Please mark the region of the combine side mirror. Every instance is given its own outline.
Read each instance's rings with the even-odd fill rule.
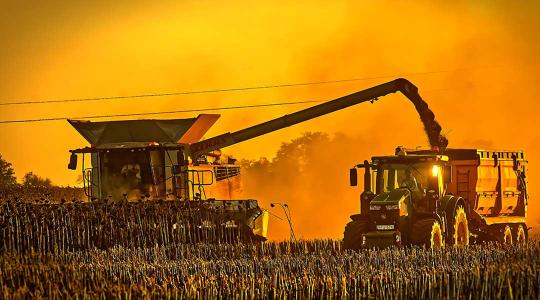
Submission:
[[[355,168],[351,168],[350,171],[350,186],[357,186],[358,182],[357,173],[357,169]]]
[[[68,165],[68,169],[72,170],[76,170],[77,168],[77,155],[74,153],[73,152],[70,156],[69,164]]]

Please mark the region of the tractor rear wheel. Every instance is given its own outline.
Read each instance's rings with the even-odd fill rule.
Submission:
[[[344,233],[343,244],[344,249],[359,250],[362,246],[362,234],[367,233],[368,231],[368,223],[364,221],[351,221],[346,225]]]
[[[448,234],[449,243],[455,246],[464,246],[469,245],[469,241],[470,231],[469,231],[467,215],[463,206],[459,205],[455,210],[449,221],[449,236]]]
[[[426,247],[430,247],[432,249],[439,249],[444,247],[444,240],[442,230],[440,224],[437,220],[433,219],[424,219],[416,222],[412,225],[411,232],[410,240],[413,245],[417,245]]]

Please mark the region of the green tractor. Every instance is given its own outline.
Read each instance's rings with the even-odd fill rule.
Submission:
[[[351,215],[352,221],[347,224],[344,233],[344,247],[348,249],[381,248],[393,245],[418,245],[441,249],[445,244],[454,245],[467,245],[471,242],[480,241],[498,241],[502,243],[519,243],[527,240],[527,228],[525,221],[527,203],[526,162],[522,151],[489,151],[473,149],[446,149],[442,154],[435,151],[408,151],[399,147],[394,156],[373,157],[371,162],[367,161],[351,169],[350,182],[352,186],[357,186],[357,168],[364,168],[364,191],[360,197],[360,214]]]

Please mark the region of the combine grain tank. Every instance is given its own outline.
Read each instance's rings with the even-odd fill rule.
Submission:
[[[352,220],[345,229],[344,238],[345,248],[358,249],[364,247],[383,247],[395,244],[407,244],[428,245],[441,248],[444,244],[465,245],[470,242],[493,241],[504,243],[523,242],[527,240],[527,227],[525,223],[528,197],[527,191],[526,170],[527,161],[522,151],[494,151],[471,149],[447,149],[441,153],[430,151],[408,151],[399,147],[394,156],[373,157],[371,162],[365,161],[351,170],[351,184],[356,186],[356,168],[364,168],[364,191],[361,196],[361,213],[351,216]]]

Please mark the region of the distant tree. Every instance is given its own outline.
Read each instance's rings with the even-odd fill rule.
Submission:
[[[1,153],[0,155],[0,188],[8,188],[17,185],[15,174],[14,170],[11,163],[8,162],[2,158]]]
[[[23,186],[26,187],[51,187],[52,183],[50,179],[41,177],[32,173],[33,172],[29,172],[24,175],[23,180]]]
[[[317,147],[322,145],[327,146],[331,143],[328,134],[321,132],[304,132],[300,137],[294,139],[289,142],[283,142],[276,154],[276,156],[273,160],[272,163],[278,166],[284,167],[292,171],[299,172],[303,172],[306,166],[312,162],[313,155],[315,151],[326,151],[321,147]]]

